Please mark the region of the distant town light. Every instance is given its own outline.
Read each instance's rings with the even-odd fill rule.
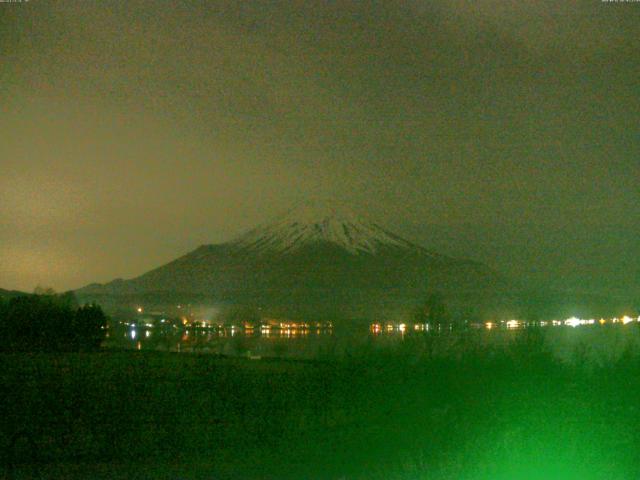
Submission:
[[[570,326],[575,328],[576,327],[582,324],[582,321],[576,317],[572,317],[564,321],[565,325]]]
[[[138,313],[142,313],[143,312],[143,308],[141,307],[137,307],[137,309],[136,309]]]
[[[515,320],[510,320],[506,322],[507,328],[510,329],[514,329],[519,327],[520,326],[520,322],[519,321],[514,319]]]

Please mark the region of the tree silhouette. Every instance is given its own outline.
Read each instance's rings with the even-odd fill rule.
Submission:
[[[88,305],[78,308],[77,301],[72,293],[58,295],[47,293],[42,295],[22,295],[0,303],[0,349],[6,351],[62,351],[95,350],[99,347],[105,335],[107,318],[98,305]]]
[[[100,306],[93,304],[89,304],[76,309],[73,321],[74,338],[77,339],[77,346],[80,348],[94,350],[99,348],[104,338],[104,332],[107,326],[107,319]]]

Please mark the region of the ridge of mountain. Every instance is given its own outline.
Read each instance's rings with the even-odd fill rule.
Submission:
[[[29,293],[16,290],[8,290],[0,288],[0,298],[10,299],[11,298],[30,295]]]
[[[251,305],[289,316],[369,317],[373,315],[394,315],[401,311],[412,311],[426,299],[430,292],[437,291],[446,295],[452,308],[478,307],[487,304],[503,304],[509,284],[501,275],[481,263],[448,257],[428,250],[387,230],[346,208],[332,204],[303,204],[268,224],[254,228],[225,243],[204,245],[168,263],[129,280],[118,279],[103,285],[91,284],[77,291],[81,299],[114,304],[154,303],[159,305],[185,302],[189,299],[201,304],[218,305]]]

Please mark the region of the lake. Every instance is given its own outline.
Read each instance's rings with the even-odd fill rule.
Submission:
[[[435,327],[427,324],[399,325],[372,323],[368,328],[265,328],[245,329],[233,326],[204,329],[200,328],[178,328],[170,326],[121,325],[110,329],[104,346],[109,349],[160,351],[248,357],[257,360],[264,358],[312,359],[367,356],[378,353],[420,357],[442,357],[463,353],[467,351],[504,349],[523,338],[534,336],[560,361],[594,362],[599,365],[616,360],[629,351],[640,349],[640,325],[638,321],[607,323],[549,323],[541,327],[521,323],[516,327],[509,326],[509,322],[493,324],[473,324],[460,327],[445,325]]]

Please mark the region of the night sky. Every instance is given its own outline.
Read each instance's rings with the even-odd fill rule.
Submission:
[[[31,290],[38,284],[62,290],[140,274],[204,244],[224,241],[305,199],[336,198],[393,230],[441,253],[478,259],[505,273],[540,284],[640,298],[640,3],[497,1],[306,2],[298,1],[200,2],[76,1],[0,3],[0,288]]]

